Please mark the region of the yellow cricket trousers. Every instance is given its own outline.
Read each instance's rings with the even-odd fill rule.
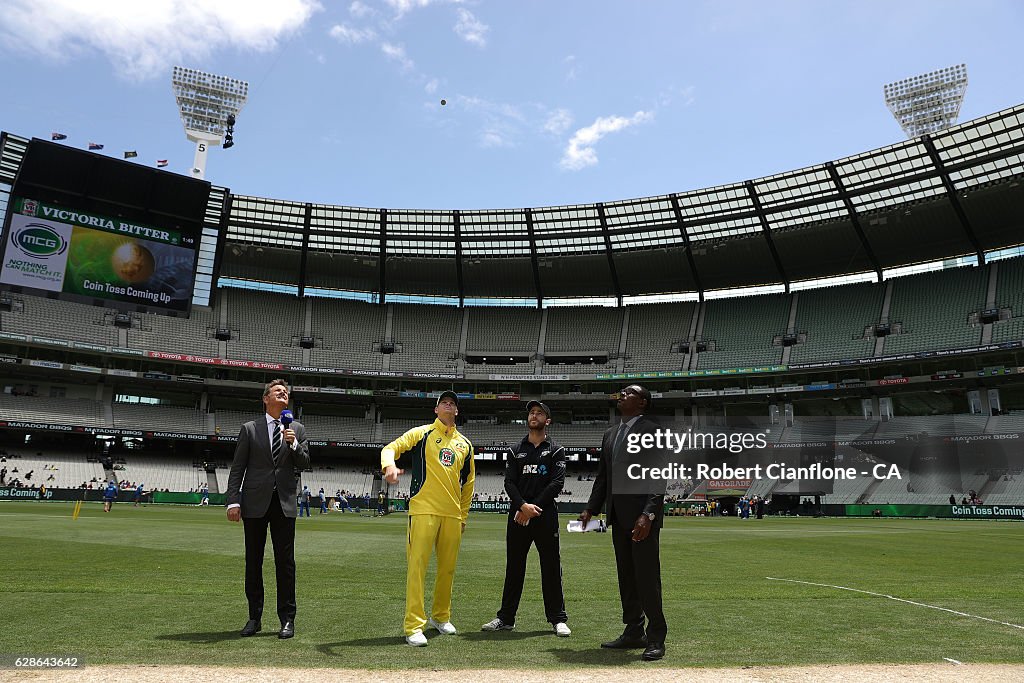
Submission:
[[[460,518],[421,514],[410,514],[408,518],[406,608],[404,623],[405,634],[409,635],[424,628],[427,622],[424,606],[424,587],[426,573],[432,551],[436,548],[437,570],[433,595],[432,618],[439,623],[450,621],[452,591],[456,564],[462,536],[462,524]]]

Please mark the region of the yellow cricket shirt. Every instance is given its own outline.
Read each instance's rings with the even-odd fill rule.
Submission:
[[[409,514],[427,514],[458,518],[466,522],[474,490],[475,472],[474,455],[472,443],[454,427],[447,427],[438,418],[433,423],[411,429],[381,450],[381,470],[393,465],[402,454],[410,453],[411,462],[406,468],[411,469],[412,479],[410,490]]]

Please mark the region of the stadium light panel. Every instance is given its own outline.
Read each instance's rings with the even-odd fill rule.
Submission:
[[[248,82],[183,67],[175,66],[172,75],[172,86],[187,138],[196,143],[196,153],[191,175],[198,179],[204,179],[208,148],[227,142],[225,148],[234,144],[231,135],[235,119],[248,100]]]
[[[960,64],[884,85],[884,95],[887,106],[909,138],[913,138],[947,129],[956,122],[968,83],[966,65]]]

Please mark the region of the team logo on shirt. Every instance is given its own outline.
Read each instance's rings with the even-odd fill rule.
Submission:
[[[450,448],[446,447],[439,450],[439,460],[441,464],[447,467],[451,467],[455,461],[455,452]]]
[[[547,466],[543,464],[539,464],[538,471],[540,475],[546,475],[547,473]]]

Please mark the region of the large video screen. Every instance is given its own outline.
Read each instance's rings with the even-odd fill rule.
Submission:
[[[15,178],[4,224],[0,287],[124,310],[187,316],[190,310],[199,245],[211,185],[206,182],[33,138]]]
[[[15,198],[0,273],[0,283],[33,289],[187,312],[189,308],[196,254],[194,246],[184,246],[179,232],[47,204],[31,198]]]

